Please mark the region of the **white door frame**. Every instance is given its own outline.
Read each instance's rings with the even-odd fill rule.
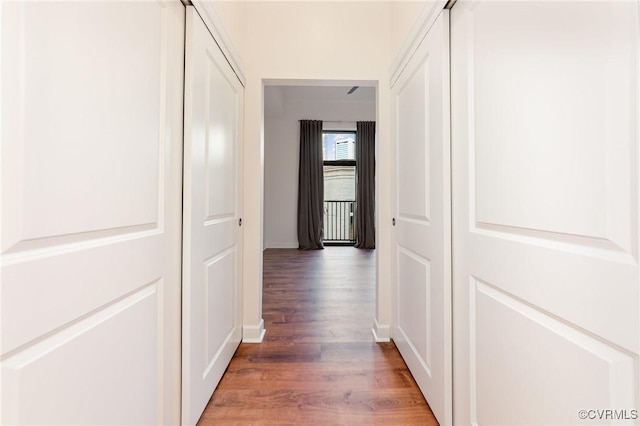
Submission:
[[[387,235],[391,227],[380,226],[381,220],[389,214],[385,204],[387,192],[383,178],[387,165],[382,164],[382,159],[389,158],[381,155],[381,150],[386,150],[388,146],[381,147],[381,140],[385,139],[388,132],[388,123],[381,121],[380,108],[385,99],[381,99],[380,85],[384,83],[378,80],[329,80],[307,79],[263,79],[260,94],[261,102],[264,106],[264,87],[269,86],[317,86],[322,87],[349,86],[374,87],[376,91],[376,181],[375,195],[376,215],[375,227],[376,231],[376,309],[375,316],[372,320],[372,333],[376,342],[390,342],[391,297],[390,281],[380,277],[387,277],[389,257],[385,249],[388,239]],[[264,185],[261,185],[261,220],[259,229],[261,243],[263,232],[264,202]],[[260,334],[252,330],[251,335],[243,338],[243,342],[253,343],[261,341]],[[260,273],[259,286],[258,290],[260,297],[258,318],[262,318],[262,273]],[[264,107],[260,120],[264,127]],[[264,137],[261,141],[261,151],[264,152]],[[261,333],[263,337],[265,331],[262,327]],[[245,302],[246,300],[246,292],[251,290],[245,289]],[[262,174],[261,178],[264,183],[264,175]],[[251,340],[251,336],[257,337]],[[263,327],[264,323],[260,320]]]

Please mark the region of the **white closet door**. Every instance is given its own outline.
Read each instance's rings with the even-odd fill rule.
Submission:
[[[638,424],[639,394],[640,315],[639,234],[640,119],[639,2],[484,2],[458,1],[451,10],[454,281],[455,421],[459,424],[563,424]]]
[[[451,262],[450,241],[451,237],[450,180],[449,89],[449,31],[448,10],[443,10],[437,19],[402,74],[392,88],[396,166],[395,178],[396,192],[395,212],[394,271],[397,315],[393,330],[393,339],[440,424],[450,424],[452,419],[451,324]]]
[[[242,264],[240,203],[242,143],[243,87],[194,8],[189,6],[187,10],[185,101],[184,176],[183,309],[183,423],[195,425],[241,340],[241,268]]]
[[[1,3],[2,76],[2,186],[1,381],[1,424],[174,424],[179,421],[180,375],[180,258],[182,151],[182,101],[184,8],[179,2],[5,2]]]

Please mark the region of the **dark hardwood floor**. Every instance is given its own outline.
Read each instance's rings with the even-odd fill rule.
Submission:
[[[375,343],[371,331],[375,308],[375,252],[347,247],[328,247],[323,250],[303,251],[284,249],[268,249],[264,253],[263,312],[267,334],[262,344],[241,344],[199,421],[200,425],[236,424],[241,425],[275,424],[302,425],[366,424],[393,425],[438,425],[432,413],[393,343]]]

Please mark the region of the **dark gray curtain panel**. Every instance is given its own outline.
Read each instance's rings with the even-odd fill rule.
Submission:
[[[297,226],[299,245],[299,249],[323,249],[323,219],[324,197],[323,162],[322,133],[322,121],[316,120],[300,120],[300,145],[299,172]]]
[[[357,239],[355,247],[365,249],[375,249],[375,175],[375,122],[357,122],[356,145],[356,198],[357,202],[356,207],[356,237]]]

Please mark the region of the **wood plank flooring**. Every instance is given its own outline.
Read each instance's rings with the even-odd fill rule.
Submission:
[[[269,249],[264,252],[263,314],[267,331],[263,344],[241,344],[199,421],[199,425],[250,425],[271,424],[304,425],[351,425],[355,424],[402,425],[437,425],[437,422],[393,343],[374,343],[371,330],[375,309],[375,252],[347,247],[328,247],[323,250],[301,251],[291,249]]]

